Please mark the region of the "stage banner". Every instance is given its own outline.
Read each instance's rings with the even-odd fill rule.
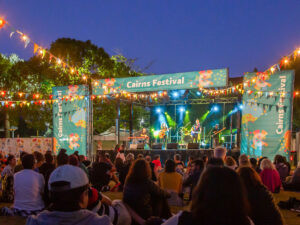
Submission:
[[[294,71],[283,71],[270,75],[263,73],[254,73],[246,74],[244,78],[243,111],[242,109],[241,144],[241,154],[246,154],[252,157],[259,158],[265,156],[272,160],[276,154],[282,155],[288,158],[290,150],[291,142],[292,118],[293,91],[294,83]]]
[[[53,87],[52,91],[54,100],[58,100],[53,104],[53,128],[54,138],[53,149],[56,154],[60,148],[66,149],[68,154],[72,154],[76,151],[83,155],[87,155],[88,140],[87,136],[88,132],[87,128],[89,119],[89,106],[90,102],[88,86],[84,85],[70,85],[72,86]],[[83,96],[82,98],[78,98],[78,96]]]
[[[111,94],[113,88],[118,91],[137,92],[159,91],[170,90],[192,89],[199,88],[210,88],[223,87],[227,86],[228,80],[228,69],[218,69],[214,70],[210,70],[190,72],[169,74],[144,76],[123,78],[115,78],[96,80],[93,81],[93,95]]]

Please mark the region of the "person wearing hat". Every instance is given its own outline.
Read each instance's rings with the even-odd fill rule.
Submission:
[[[87,175],[81,168],[70,165],[64,165],[55,169],[50,176],[48,185],[50,194],[51,203],[48,209],[40,213],[36,216],[29,216],[25,225],[38,225],[36,224],[55,225],[62,224],[66,225],[71,224],[82,225],[86,224],[93,225],[99,224],[104,225],[112,225],[108,216],[100,216],[93,212],[87,209],[89,198],[88,194],[89,182]]]

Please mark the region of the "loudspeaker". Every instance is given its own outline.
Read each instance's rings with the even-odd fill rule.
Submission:
[[[199,143],[188,143],[188,149],[199,149]]]
[[[168,143],[167,145],[167,149],[178,149],[178,143]]]
[[[140,143],[137,145],[137,149],[140,150],[144,150],[145,143],[144,145],[144,143]]]
[[[152,149],[157,149],[161,150],[162,148],[162,144],[160,143],[154,143],[156,144],[152,144]]]

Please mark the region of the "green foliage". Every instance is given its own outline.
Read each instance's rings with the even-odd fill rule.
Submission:
[[[43,58],[39,56],[34,56],[26,61],[21,60],[14,54],[8,57],[0,55],[0,88],[17,92],[26,92],[31,93],[38,92],[42,94],[41,99],[48,99],[54,86],[61,86],[90,83],[94,79],[99,79],[115,77],[139,76],[143,74],[135,72],[132,68],[135,60],[127,60],[123,55],[110,56],[104,49],[93,44],[89,41],[83,41],[67,38],[60,38],[51,44],[50,48],[50,52],[80,72],[77,74],[70,74],[70,68],[56,65],[54,59],[47,55]],[[52,105],[47,105],[43,107],[35,106],[9,109],[10,120],[13,125],[17,126],[25,122],[26,126],[22,125],[23,129],[20,133],[21,136],[32,135],[32,130],[46,131],[46,123],[52,124]],[[115,125],[116,113],[116,102],[113,100],[106,102],[93,102],[94,128],[94,132],[100,133]],[[121,104],[121,117],[122,121],[129,121],[129,104],[124,104]],[[143,109],[140,109],[135,112],[134,121],[134,125],[138,124],[139,115],[143,114]],[[87,82],[82,79],[83,74],[88,75],[90,78]],[[7,97],[15,99],[19,97],[10,93]],[[124,123],[121,123],[121,127],[130,127]],[[27,99],[32,99],[32,96],[26,95]]]

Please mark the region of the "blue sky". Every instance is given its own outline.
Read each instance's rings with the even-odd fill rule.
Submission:
[[[197,0],[191,1],[185,0],[60,0],[0,0],[0,15],[44,47],[49,47],[50,43],[61,37],[69,37],[84,40],[90,40],[111,54],[121,53],[129,58],[137,58],[137,66],[143,68],[152,63],[151,67],[146,72],[156,74],[193,71],[204,69],[214,69],[228,67],[231,76],[238,76],[250,71],[255,67],[262,71],[275,63],[282,57],[300,46],[300,0],[294,0],[211,0],[207,1]],[[32,56],[32,48],[24,49],[24,44],[17,40],[9,38],[9,30],[0,30],[0,52],[6,54],[15,53],[26,59]]]

